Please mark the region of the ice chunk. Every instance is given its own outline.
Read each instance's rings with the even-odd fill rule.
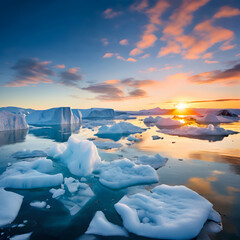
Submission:
[[[30,205],[30,206],[38,208],[44,208],[46,206],[46,202],[44,201],[33,201],[35,202],[31,202]]]
[[[110,141],[106,142],[94,141],[94,145],[95,144],[97,148],[101,149],[105,149],[105,150],[109,149],[118,148],[122,147],[122,144],[121,143],[111,142]]]
[[[144,123],[148,124],[149,123],[155,123],[160,119],[162,118],[157,116],[156,118],[155,118],[151,116],[148,117],[144,119]]]
[[[123,225],[128,231],[144,237],[163,239],[193,239],[198,235],[206,221],[207,221],[212,210],[212,204],[200,195],[184,186],[174,186],[160,185],[151,190],[152,191],[145,194],[139,193],[129,196],[124,196],[115,206],[116,211],[118,212],[123,220]]]
[[[94,119],[88,120],[90,119],[84,119],[82,123],[82,127],[85,128],[92,129],[99,126],[110,125],[112,125],[116,122],[112,120],[100,119]]]
[[[201,118],[197,117],[197,122],[200,123],[208,123],[208,124],[212,123],[219,124],[220,122],[220,121],[216,115],[212,114],[206,114],[205,116]]]
[[[122,236],[127,237],[128,235],[127,231],[123,228],[108,221],[102,211],[97,211],[88,228],[86,232],[86,234],[92,234],[104,236]]]
[[[164,133],[172,135],[185,136],[200,136],[204,135],[213,136],[228,136],[228,135],[237,133],[237,132],[230,130],[226,130],[217,126],[211,124],[206,127],[207,128],[203,127],[187,126],[180,127],[182,128],[172,129],[162,129],[161,132]]]
[[[143,129],[130,123],[126,122],[120,122],[108,127],[110,126],[103,126],[99,128],[97,135],[116,134],[125,134],[127,135],[137,133],[141,133],[146,130],[144,129]]]
[[[32,151],[28,149],[24,149],[24,150],[16,152],[13,155],[12,153],[12,157],[19,159],[29,158],[42,157],[46,157],[47,155],[44,151],[38,150],[34,150]]]
[[[32,234],[32,232],[28,233],[27,233],[19,235],[15,235],[9,239],[12,240],[29,240]]]
[[[26,116],[26,121],[27,119],[28,124],[39,125],[49,125],[68,124],[77,124],[81,123],[81,113],[76,111],[75,110],[75,115],[69,107],[61,107],[59,108],[55,108],[44,110],[37,110],[33,112]]]
[[[168,159],[163,157],[158,154],[157,154],[153,156],[148,156],[146,155],[139,157],[137,161],[136,162],[137,164],[148,165],[149,165],[155,169],[157,169],[164,166],[166,163]]]
[[[23,200],[23,196],[20,195],[12,192],[6,191],[2,188],[0,188],[0,227],[5,226],[3,225],[9,224],[14,221],[14,220],[18,214],[19,211]]]
[[[109,108],[110,109],[106,108],[92,108],[90,109],[80,109],[80,110],[82,114],[82,118],[114,118],[115,114],[114,110]]]
[[[28,127],[28,125],[25,119],[25,115],[20,113],[21,114],[16,114],[5,111],[1,111],[0,114],[0,131],[16,130],[21,129],[27,129]]]
[[[128,141],[135,142],[139,142],[142,140],[133,136],[129,136],[127,139]]]
[[[52,188],[52,189],[49,190],[49,192],[53,194],[52,197],[53,198],[57,198],[65,193],[65,190],[61,188],[57,189]]]
[[[174,120],[170,118],[163,118],[159,117],[158,121],[156,122],[156,126],[160,128],[169,127],[178,127],[182,125],[182,123],[176,120]]]
[[[78,176],[86,176],[90,174],[91,174],[101,161],[100,157],[99,157],[97,149],[93,142],[86,140],[80,140],[73,136],[71,136],[68,140],[67,144],[58,144],[48,151],[48,155],[51,157],[59,159],[66,165],[71,173]]]
[[[6,170],[0,177],[0,186],[3,187],[13,188],[26,189],[37,188],[50,187],[57,186],[61,184],[63,180],[62,174],[58,174],[52,175],[46,174],[54,169],[52,165],[52,161],[48,159],[39,159],[32,162],[19,162],[14,164],[10,167],[6,169]]]
[[[110,188],[117,189],[124,188],[130,186],[144,184],[149,184],[158,182],[158,176],[156,172],[152,167],[145,165],[137,165],[128,159],[126,157],[125,159],[117,160],[107,163],[107,162],[101,166],[100,171],[100,177],[99,179],[100,183]]]

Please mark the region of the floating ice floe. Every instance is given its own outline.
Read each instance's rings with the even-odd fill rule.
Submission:
[[[100,119],[96,120],[97,119],[93,120],[85,119],[84,121],[83,119],[82,126],[84,128],[92,129],[99,126],[110,125],[112,125],[116,122],[113,120]]]
[[[228,135],[237,133],[237,132],[230,130],[226,130],[217,126],[211,124],[206,127],[207,128],[203,127],[187,126],[185,126],[174,129],[161,129],[160,131],[163,133],[171,135],[186,136],[228,136]]]
[[[68,107],[62,107],[58,108],[54,108],[45,110],[38,110],[34,111],[25,117],[28,124],[39,125],[49,125],[68,124],[77,124],[81,123],[81,112],[75,110],[73,114],[72,110]]]
[[[219,124],[220,122],[220,121],[216,115],[212,114],[206,114],[205,116],[200,118],[201,117],[198,117],[196,118],[198,123],[204,123],[211,124],[209,123],[215,124]]]
[[[50,191],[53,195],[52,197],[56,199],[61,202],[64,206],[69,211],[72,216],[78,213],[83,207],[94,195],[93,191],[91,189],[86,183],[82,183],[75,179],[71,177],[69,178],[65,178],[64,181],[63,189],[59,188],[60,189],[51,189]],[[58,193],[58,195],[55,194]]]
[[[160,119],[162,118],[158,116],[154,118],[155,117],[150,116],[144,119],[144,123],[155,123]]]
[[[115,116],[115,119],[123,120],[136,119],[136,117],[135,116],[131,116],[127,114],[125,114],[121,115]]]
[[[153,135],[152,138],[154,140],[162,139],[164,138],[157,135]]]
[[[90,224],[85,234],[92,234],[104,236],[122,236],[127,237],[128,235],[127,231],[123,228],[108,221],[102,211],[97,211],[95,214],[95,215],[90,223]]]
[[[0,188],[0,227],[9,224],[14,221],[14,220],[17,216],[23,201],[23,196],[20,195],[12,192],[7,191],[2,188]]]
[[[151,238],[166,239],[193,239],[199,234],[204,225],[207,220],[211,220],[220,223],[221,219],[220,215],[215,211],[213,209],[213,205],[208,201],[195,192],[184,186],[173,186],[161,185],[156,187],[146,194],[139,193],[129,196],[125,196],[117,203],[114,205],[116,210],[123,220],[123,225],[128,231],[138,235]]]
[[[102,149],[108,150],[109,149],[119,148],[123,146],[122,145],[121,143],[111,142],[110,141],[106,142],[94,141],[94,145],[95,144],[97,148]]]
[[[23,114],[16,114],[9,112],[5,111],[1,111],[0,114],[0,131],[18,130],[19,129],[27,129],[28,127],[28,125],[25,119],[25,115]]]
[[[34,150],[32,151],[28,149],[24,149],[24,150],[16,152],[12,154],[12,157],[19,159],[30,158],[41,157],[45,157],[47,156],[46,152],[45,152],[41,150]]]
[[[26,161],[15,163],[11,166],[7,168],[5,172],[0,176],[0,187],[4,187],[22,189],[28,189],[37,188],[50,187],[57,186],[61,184],[63,180],[63,174],[57,174],[53,175],[47,174],[53,170],[52,161],[48,159],[39,159],[32,162],[26,162]]]
[[[156,122],[156,126],[160,128],[165,128],[165,127],[169,128],[178,127],[182,125],[183,125],[180,121],[174,120],[170,118],[163,118],[159,117],[158,121]]]
[[[129,136],[127,139],[128,141],[133,142],[139,142],[142,140],[133,136]]]
[[[38,208],[44,208],[46,206],[46,202],[44,201],[33,201],[35,202],[31,202],[30,205],[30,206]]]
[[[160,168],[164,166],[168,160],[168,159],[163,157],[158,154],[157,154],[153,156],[146,156],[148,155],[140,156],[135,162],[135,163],[145,165],[149,165],[155,169],[156,169]]]
[[[117,160],[107,163],[106,161],[100,168],[100,172],[99,179],[100,183],[107,187],[114,189],[118,189],[127,187],[135,185],[148,184],[150,184],[158,182],[158,176],[156,172],[151,166],[145,165],[138,165],[126,158],[118,160]]]
[[[141,133],[146,130],[144,129],[143,129],[130,123],[126,122],[120,122],[115,124],[111,126],[103,126],[98,129],[98,131],[97,135],[105,135],[110,134],[108,135],[115,134],[125,134],[127,135],[137,133]]]
[[[49,150],[47,154],[51,157],[57,159],[58,159],[66,165],[71,173],[78,176],[86,176],[92,173],[99,164],[100,164],[101,160],[98,154],[97,148],[96,147],[93,142],[86,140],[80,140],[73,136],[71,136],[66,144],[57,144]]]
[[[32,232],[28,233],[17,235],[15,235],[9,239],[12,240],[29,240],[32,234]]]

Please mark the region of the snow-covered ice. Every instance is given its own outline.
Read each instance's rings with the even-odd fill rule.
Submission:
[[[122,145],[121,143],[112,142],[108,141],[106,142],[94,141],[94,145],[95,144],[97,148],[102,149],[108,150],[109,149],[119,148],[123,146]]]
[[[0,111],[0,131],[16,130],[21,129],[27,129],[28,127],[28,125],[25,119],[25,115],[23,114],[15,114],[10,112],[4,111]]]
[[[157,169],[163,167],[166,163],[168,159],[163,157],[158,154],[157,154],[153,156],[143,155],[145,156],[140,156],[135,162],[135,163],[145,165],[149,165],[155,169]]]
[[[237,133],[237,132],[230,130],[226,130],[217,126],[211,124],[206,127],[185,126],[179,128],[173,129],[161,129],[160,131],[163,133],[172,135],[185,136],[228,136],[228,135]]]
[[[9,191],[7,191],[2,188],[0,188],[0,227],[9,224],[14,221],[14,220],[17,216],[23,201],[23,196],[20,195]]]
[[[178,127],[182,125],[183,125],[180,121],[174,120],[170,118],[165,118],[159,117],[158,121],[156,122],[156,126],[160,128],[169,127]]]
[[[70,108],[71,107],[58,107],[60,108],[55,108],[44,110],[37,110],[33,112],[26,116],[26,120],[28,124],[39,125],[49,125],[68,124],[77,124],[81,123],[81,113],[76,111],[75,111],[75,115]]]
[[[146,130],[127,122],[120,122],[115,124],[111,126],[103,126],[98,129],[98,131],[97,135],[118,134],[125,134],[127,135],[137,133],[141,133]]]
[[[184,186],[174,186],[160,185],[145,194],[143,193],[139,193],[132,195],[123,197],[119,202],[115,204],[115,208],[123,220],[123,225],[128,231],[141,236],[162,239],[191,239],[197,236],[200,232],[205,222],[209,219],[218,222],[222,221],[220,215],[213,210],[213,206],[209,201],[202,197],[200,195]]]
[[[31,202],[30,205],[30,206],[38,208],[44,208],[46,206],[46,202],[44,201],[33,201],[35,202]]]
[[[114,110],[109,108],[110,109],[106,108],[91,108],[89,109],[78,109],[80,110],[82,114],[82,118],[114,118],[115,114]]]
[[[86,232],[84,233],[88,234],[92,234],[104,236],[122,236],[127,237],[128,235],[127,231],[123,228],[108,221],[102,211],[97,211],[94,216]]]
[[[106,162],[100,167],[100,171],[99,180],[101,184],[110,188],[114,189],[118,189],[127,187],[135,185],[148,184],[150,184],[158,182],[158,176],[156,172],[151,166],[145,165],[138,165],[126,158],[125,159],[115,160],[111,162]]]
[[[17,235],[15,235],[9,239],[12,240],[29,240],[32,234],[32,232],[28,233]]]
[[[58,144],[56,145],[48,151],[48,156],[58,159],[66,165],[71,173],[78,176],[86,176],[92,173],[99,164],[100,164],[101,160],[98,154],[97,148],[96,147],[93,142],[86,140],[80,140],[75,137],[76,136],[71,136],[68,140],[67,144]]]
[[[34,150],[32,151],[28,149],[24,149],[24,150],[16,152],[12,154],[12,157],[19,159],[30,158],[41,157],[45,157],[47,156],[46,152],[45,152],[41,150]]]
[[[47,174],[53,170],[52,161],[49,159],[39,159],[32,162],[27,162],[25,161],[16,163],[6,169],[0,177],[0,187],[16,188],[23,189],[50,187],[57,186],[61,184],[63,180],[62,174],[57,174],[53,175]]]

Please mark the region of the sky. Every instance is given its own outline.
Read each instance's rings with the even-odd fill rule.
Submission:
[[[187,107],[200,108],[240,108],[240,0],[103,0],[67,0],[44,0],[40,1],[24,0],[0,1],[0,107],[15,106],[27,108],[42,109],[63,106],[69,106],[73,108],[109,107],[120,110],[134,110],[156,108],[173,108],[180,103],[184,103]]]

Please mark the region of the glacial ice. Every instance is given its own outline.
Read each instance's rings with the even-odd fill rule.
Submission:
[[[24,197],[20,195],[12,192],[7,191],[2,188],[0,188],[0,227],[9,224],[14,221],[14,220],[18,214],[19,211],[22,204],[23,198]]]
[[[47,156],[46,152],[39,150],[34,150],[32,151],[28,149],[24,149],[24,150],[16,152],[12,154],[12,157],[19,159],[30,158],[41,157],[45,157]]]
[[[35,202],[31,202],[30,205],[30,206],[38,208],[44,208],[46,206],[46,202],[44,201],[33,201]]]
[[[4,187],[22,189],[28,189],[37,188],[50,187],[57,186],[61,184],[63,180],[62,174],[56,174],[54,175],[46,174],[54,169],[52,165],[52,161],[48,159],[39,159],[32,162],[26,162],[26,161],[14,163],[13,165],[7,168],[5,172],[0,176],[0,187]]]
[[[203,227],[204,223],[208,220],[210,215],[213,216],[212,212],[214,211],[210,202],[193,191],[184,186],[174,186],[160,185],[145,194],[143,193],[139,193],[132,195],[123,197],[119,202],[115,204],[115,209],[122,218],[124,227],[130,232],[141,236],[162,239],[191,239],[197,236]],[[222,221],[220,215],[216,213],[215,215],[215,219],[209,218],[212,220],[218,222]]]
[[[108,221],[102,211],[97,211],[94,216],[85,234],[92,234],[104,236],[122,236],[127,237],[128,235],[127,231],[123,228]]]
[[[128,141],[133,142],[139,142],[142,140],[140,138],[136,138],[135,136],[130,135],[127,139]]]
[[[51,148],[48,152],[48,156],[58,159],[66,165],[71,173],[78,176],[86,176],[92,173],[96,168],[101,161],[100,157],[99,157],[97,149],[93,142],[86,140],[80,140],[75,137],[76,136],[71,136],[68,140],[67,144],[58,144]]]
[[[92,108],[90,109],[78,109],[80,110],[82,114],[82,118],[114,118],[115,114],[114,110],[109,108],[110,109],[106,108]]]
[[[156,172],[151,166],[145,165],[137,165],[133,162],[126,158],[118,160],[115,160],[111,162],[106,162],[100,167],[100,171],[99,180],[101,184],[110,188],[114,189],[118,189],[127,187],[135,185],[148,184],[150,184],[158,182],[158,176]]]
[[[16,114],[5,111],[0,111],[0,131],[16,130],[21,129],[27,129],[28,127],[28,125],[25,119],[25,115],[23,114]]]
[[[158,121],[156,122],[156,126],[160,128],[169,127],[178,127],[182,125],[182,123],[176,120],[174,120],[170,118],[163,118],[159,117]]]
[[[26,120],[28,124],[39,125],[49,125],[68,124],[77,124],[81,123],[81,113],[77,110],[73,113],[70,107],[58,107],[60,108],[55,108],[44,110],[37,110],[33,112],[26,116]]]
[[[17,235],[15,235],[9,239],[12,240],[29,240],[32,234],[32,232],[28,233]]]
[[[122,147],[122,144],[120,143],[112,142],[108,141],[106,142],[94,141],[94,145],[95,144],[97,148],[102,149],[108,150],[109,149],[118,148]]]
[[[139,157],[138,160],[135,161],[135,163],[145,165],[149,165],[155,169],[157,169],[163,167],[166,163],[168,159],[163,157],[158,154],[157,154],[153,156],[144,155]]]
[[[200,123],[216,124],[219,124],[220,122],[220,121],[216,115],[212,114],[208,113],[210,114],[207,114],[203,117],[199,118],[201,117],[197,117],[197,122]]]
[[[147,116],[144,120],[144,123],[155,123],[160,119],[162,118],[160,117],[158,117],[158,116],[154,118],[155,117],[150,116],[148,118]]]

